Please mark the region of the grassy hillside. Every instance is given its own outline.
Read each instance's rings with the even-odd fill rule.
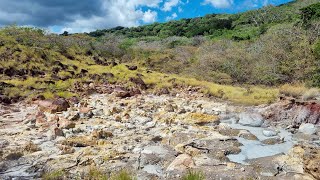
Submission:
[[[135,28],[117,28],[93,32],[88,34],[70,34],[57,35],[48,33],[40,29],[10,26],[0,29],[0,98],[9,97],[15,100],[43,95],[47,98],[52,98],[56,95],[66,97],[78,95],[76,88],[79,84],[98,83],[118,83],[128,87],[137,86],[128,79],[141,77],[148,87],[148,91],[157,91],[165,88],[170,89],[179,87],[198,86],[201,91],[213,96],[239,103],[251,104],[271,103],[278,95],[277,87],[287,84],[303,84],[307,86],[320,86],[320,77],[319,4],[312,0],[291,3],[277,7],[268,6],[262,9],[234,15],[208,15],[202,18],[187,19],[160,24],[159,23]],[[138,70],[129,70],[126,65],[138,65]],[[292,86],[286,85],[286,89]]]

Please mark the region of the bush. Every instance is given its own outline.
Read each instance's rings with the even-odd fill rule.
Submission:
[[[133,180],[136,178],[133,178],[131,174],[127,171],[125,170],[121,170],[121,171],[112,175],[110,179],[113,180]]]
[[[312,100],[318,97],[320,97],[320,90],[316,88],[311,88],[313,89],[310,89],[303,94],[302,99],[306,101],[308,100]]]
[[[42,179],[47,180],[62,180],[66,179],[65,177],[66,173],[65,172],[61,170],[56,170],[58,171],[49,172],[43,175],[42,178]]]
[[[296,98],[302,96],[307,90],[307,89],[304,85],[300,84],[290,85],[292,84],[286,84],[282,86],[281,86],[279,91],[281,92],[279,93],[287,96],[291,96]]]
[[[182,180],[204,180],[205,178],[203,174],[202,173],[202,172],[193,171],[189,171],[186,175],[182,177]]]

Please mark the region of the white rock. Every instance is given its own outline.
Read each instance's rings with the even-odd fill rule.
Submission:
[[[278,133],[276,131],[269,129],[264,129],[266,130],[262,130],[264,131],[262,132],[264,136],[268,137],[272,137],[277,135]]]
[[[263,125],[264,120],[262,116],[260,115],[262,114],[256,113],[252,113],[244,112],[239,115],[239,124],[246,126],[257,127],[261,127],[262,123]]]
[[[317,129],[313,124],[307,123],[305,124],[301,124],[299,128],[299,132],[306,134],[311,135],[316,133]]]
[[[193,168],[195,165],[193,159],[192,161],[192,157],[186,154],[182,154],[180,155],[168,166],[167,171],[184,171],[190,168]]]
[[[230,130],[231,128],[229,124],[225,123],[221,123],[218,125],[218,129],[221,130]]]

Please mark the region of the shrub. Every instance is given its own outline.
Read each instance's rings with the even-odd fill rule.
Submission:
[[[66,179],[65,177],[66,173],[65,172],[61,170],[56,170],[58,171],[49,172],[43,175],[42,178],[42,179],[47,180],[62,180]]]
[[[202,172],[193,171],[189,171],[186,175],[182,177],[182,180],[204,180],[205,178],[203,174],[202,173]]]
[[[86,175],[85,179],[90,180],[107,180],[108,178],[108,176],[99,169],[95,167],[91,167],[89,170],[88,174]]]
[[[291,96],[296,98],[303,95],[307,90],[305,86],[301,84],[297,84],[293,85],[289,84],[284,84],[286,85],[281,86],[279,90],[281,92],[279,93],[287,96]]]
[[[314,98],[320,97],[320,90],[316,88],[311,88],[313,89],[310,89],[303,94],[302,99],[306,101],[309,100],[316,99]]]
[[[119,172],[112,175],[110,179],[113,180],[133,180],[136,178],[133,178],[131,174],[127,171],[126,170],[123,170],[119,171]]]

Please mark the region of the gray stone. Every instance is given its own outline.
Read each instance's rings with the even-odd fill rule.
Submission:
[[[150,174],[154,174],[158,176],[161,176],[163,173],[162,168],[160,166],[154,165],[146,165],[145,167],[144,165],[143,171],[144,171]]]
[[[8,146],[9,145],[9,141],[8,141],[4,139],[0,139],[0,148],[4,148]]]
[[[264,136],[268,137],[272,137],[277,135],[278,133],[276,131],[269,129],[264,129],[266,130],[262,130],[264,131],[262,132]]]
[[[264,122],[264,120],[260,113],[254,113],[244,112],[239,115],[239,124],[246,126],[257,127],[261,127]]]
[[[308,123],[304,124],[301,124],[299,128],[299,132],[306,134],[311,135],[316,133],[317,129],[315,126],[315,125]]]

